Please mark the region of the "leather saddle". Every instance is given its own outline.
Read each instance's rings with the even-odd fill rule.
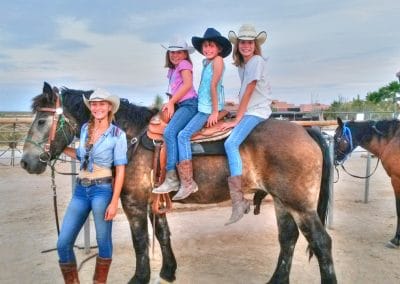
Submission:
[[[229,112],[225,110],[219,111],[218,123],[211,127],[204,127],[199,131],[192,136],[191,141],[193,143],[198,143],[214,141],[221,140],[227,137],[230,133],[231,129],[226,130],[222,131],[220,129],[221,124],[224,122],[224,118],[229,117]],[[168,119],[166,119],[162,113],[160,113],[151,119],[148,129],[147,133],[147,137],[155,141],[162,142],[163,140],[163,134],[166,127],[168,123]]]

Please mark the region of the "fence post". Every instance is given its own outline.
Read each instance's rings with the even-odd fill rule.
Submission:
[[[88,217],[85,222],[84,225],[84,232],[83,230],[84,236],[84,250],[85,254],[89,254],[90,252],[90,218]],[[78,172],[77,169],[77,163],[78,163],[75,159],[71,159],[71,172],[75,174]],[[72,193],[74,192],[76,181],[76,177],[75,175],[71,175]],[[75,147],[75,142],[74,142],[71,144],[74,149]]]
[[[329,201],[328,210],[328,216],[327,225],[329,229],[332,229],[333,223],[333,218],[334,198],[334,193],[333,189],[334,183],[334,143],[333,136],[327,135],[326,134],[329,148],[329,155],[331,163],[330,173],[329,188],[330,197]]]
[[[367,177],[365,183],[364,201],[364,203],[368,203],[369,197],[369,188],[370,176],[369,178],[370,173],[371,155],[371,154],[368,150],[367,153],[367,158],[366,171],[366,175]]]

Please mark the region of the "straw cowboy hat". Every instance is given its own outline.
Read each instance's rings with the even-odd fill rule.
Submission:
[[[168,51],[177,51],[186,50],[190,54],[194,52],[194,48],[193,47],[188,45],[184,39],[177,37],[173,39],[172,39],[167,46],[161,45],[164,48]]]
[[[107,91],[103,89],[96,89],[90,96],[88,100],[83,94],[83,99],[86,106],[90,109],[90,102],[99,101],[105,101],[109,102],[112,106],[112,114],[115,114],[118,110],[120,104],[120,100],[118,96],[112,95]]]
[[[254,26],[249,24],[245,24],[241,26],[239,30],[238,35],[233,31],[228,32],[228,37],[231,43],[236,44],[237,44],[238,39],[241,40],[254,40],[260,45],[261,45],[266,41],[267,37],[267,33],[264,31],[257,33]]]
[[[222,36],[218,31],[213,28],[208,28],[205,32],[203,37],[192,37],[192,43],[195,49],[202,54],[202,45],[204,41],[209,40],[215,42],[220,46],[222,50],[221,52],[221,56],[224,57],[228,56],[231,52],[232,50],[232,46],[228,39]]]

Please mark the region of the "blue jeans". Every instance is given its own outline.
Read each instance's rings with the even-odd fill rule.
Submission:
[[[190,140],[194,133],[198,131],[204,126],[207,121],[210,114],[202,113],[204,112],[197,112],[197,113],[189,122],[185,127],[184,129],[179,132],[178,137],[179,160],[179,162],[186,160],[192,160],[191,144]]]
[[[224,144],[225,149],[228,160],[228,164],[231,176],[235,176],[242,175],[242,160],[241,160],[239,148],[241,144],[255,127],[264,120],[263,118],[251,115],[245,115],[240,121],[233,129],[229,136],[226,140]]]
[[[91,210],[92,211],[94,219],[98,249],[98,255],[102,258],[112,258],[112,221],[105,221],[105,212],[112,198],[113,193],[111,184],[104,184],[85,187],[77,184],[71,200],[69,204],[64,217],[60,234],[58,238],[57,249],[60,263],[65,263],[76,262],[75,255],[73,251],[73,247],[79,232],[84,224]]]
[[[170,121],[167,126],[163,134],[166,145],[167,154],[166,171],[174,170],[178,161],[178,141],[177,137],[179,132],[181,131],[197,112],[197,105],[198,103],[197,98],[192,98],[179,103],[178,107]]]

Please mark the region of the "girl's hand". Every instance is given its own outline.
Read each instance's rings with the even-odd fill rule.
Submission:
[[[168,119],[171,119],[172,115],[173,116],[175,109],[175,107],[173,103],[172,102],[168,102],[168,103],[163,105],[162,110],[164,112],[166,112],[166,115]]]
[[[221,125],[220,130],[223,131],[233,128],[239,123],[235,121],[237,120],[232,120],[234,121],[225,122]]]
[[[218,121],[218,111],[216,112],[212,112],[208,118],[206,127],[210,127],[215,125]]]
[[[104,219],[107,221],[111,221],[116,216],[118,207],[118,204],[116,204],[110,203],[106,210]]]

